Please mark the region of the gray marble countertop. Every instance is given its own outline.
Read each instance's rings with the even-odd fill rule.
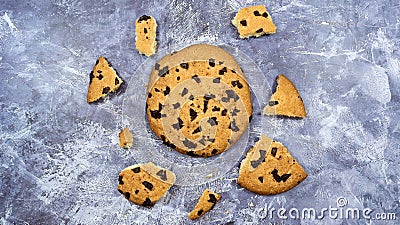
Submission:
[[[46,1],[2,1],[0,5],[0,159],[0,224],[264,224],[273,223],[296,224],[399,224],[400,210],[399,188],[400,102],[400,2],[391,0],[339,1],[320,0],[240,1],[229,0],[193,1],[129,1],[125,0],[99,1],[58,0]],[[270,118],[274,127],[264,123],[258,132],[269,133],[275,139],[284,143],[309,174],[308,178],[292,190],[275,196],[260,196],[247,191],[236,184],[239,162],[219,178],[206,183],[172,187],[167,196],[151,208],[140,207],[130,203],[116,191],[118,172],[135,162],[135,147],[129,151],[118,147],[118,133],[124,125],[122,118],[124,93],[107,99],[99,104],[86,104],[86,97],[90,71],[99,55],[107,56],[127,84],[138,76],[148,77],[136,70],[150,59],[135,51],[134,20],[144,14],[155,16],[159,24],[158,31],[159,49],[168,51],[173,46],[187,46],[193,43],[223,43],[246,54],[260,70],[268,84],[272,85],[276,76],[282,72],[296,85],[304,101],[309,116],[302,120]],[[239,8],[265,3],[277,27],[277,34],[241,40],[230,21]],[[223,196],[214,209],[193,223],[186,216],[205,187],[215,190]],[[308,218],[306,210],[315,209],[317,218]],[[351,210],[360,212],[359,216],[345,214]],[[135,139],[134,146],[140,146],[139,139]],[[323,211],[327,207],[333,215]],[[301,214],[296,219],[296,210]],[[260,102],[261,108],[267,102]]]

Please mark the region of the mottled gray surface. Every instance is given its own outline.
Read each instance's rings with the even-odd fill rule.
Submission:
[[[301,224],[398,224],[400,219],[388,221],[357,219],[330,219],[326,213],[323,220],[303,219],[282,219],[274,212],[272,219],[265,215],[266,208],[304,209],[312,207],[319,211],[323,208],[337,207],[337,198],[344,197],[347,201],[345,208],[372,209],[371,218],[378,213],[395,213],[400,217],[399,185],[400,105],[400,72],[399,47],[400,5],[398,1],[387,0],[345,1],[312,0],[259,2],[255,1],[174,1],[167,3],[152,1],[90,1],[60,0],[23,2],[2,0],[0,4],[0,122],[0,224],[189,224],[187,214],[204,188],[209,187],[222,194],[222,199],[213,210],[195,223],[202,224],[264,224],[270,222]],[[221,178],[206,184],[189,186],[174,186],[165,198],[151,208],[138,207],[125,200],[116,190],[117,176],[120,170],[134,162],[134,149],[127,151],[118,147],[118,133],[122,126],[123,93],[96,105],[86,104],[86,95],[90,72],[99,54],[109,59],[125,81],[129,82],[137,69],[147,58],[138,54],[134,47],[134,20],[143,14],[153,15],[159,22],[158,36],[160,49],[167,49],[171,46],[187,46],[194,42],[225,43],[247,54],[259,67],[270,85],[280,72],[288,76],[299,89],[309,116],[302,120],[267,118],[270,124],[275,124],[272,135],[268,123],[264,124],[262,130],[284,143],[309,174],[308,178],[293,190],[274,196],[259,196],[243,189],[235,183],[238,174],[237,164]],[[266,4],[278,28],[277,34],[241,41],[230,22],[238,8],[259,3]],[[136,138],[134,145],[140,146]]]

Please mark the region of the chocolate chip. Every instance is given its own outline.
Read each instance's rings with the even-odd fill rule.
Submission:
[[[163,67],[163,68],[159,70],[158,76],[163,77],[165,77],[168,73],[169,75],[169,70],[168,66],[167,66]]]
[[[195,151],[191,151],[187,152],[187,155],[191,156],[195,156],[197,155],[193,152]]]
[[[215,65],[215,59],[210,58],[209,61],[209,65],[212,67],[216,66]]]
[[[261,29],[256,30],[256,33],[260,33],[263,32],[263,28],[259,28]]]
[[[138,22],[146,21],[147,20],[151,19],[151,17],[146,15],[142,15],[138,20]]]
[[[193,94],[192,96],[191,94],[188,99],[191,100],[195,99],[194,98]]]
[[[102,91],[102,94],[106,94],[110,92],[110,87],[104,87]]]
[[[268,13],[266,12],[265,12],[261,15],[266,18],[268,17]]]
[[[261,176],[257,178],[259,179],[258,180],[262,183],[263,183],[263,177]]]
[[[268,105],[269,103],[269,106],[274,106],[279,104],[279,102],[277,101],[269,101]]]
[[[147,31],[147,28],[144,28],[144,32],[146,35]]]
[[[140,171],[140,167],[136,167],[131,170],[135,173],[139,173]]]
[[[208,202],[210,202],[214,204],[216,204],[217,200],[214,194],[209,194],[209,198]]]
[[[150,199],[148,198],[146,198],[142,205],[143,206],[147,207],[152,205],[152,203]]]
[[[204,97],[206,100],[209,100],[216,97],[214,94],[205,94]]]
[[[186,138],[185,139],[183,142],[184,145],[189,148],[196,148],[197,146],[197,144],[190,141]]]
[[[236,85],[239,89],[243,88],[243,86],[240,82],[239,80],[235,80],[237,81],[233,81],[231,82],[232,86],[236,87]]]
[[[202,131],[202,130],[200,126],[196,128],[192,133],[193,134],[194,134],[198,133]]]
[[[102,71],[101,70],[97,70],[97,73],[102,73]]]
[[[200,83],[201,81],[198,75],[193,75],[192,78],[193,79],[197,82],[195,83]]]
[[[279,170],[275,169],[270,173],[272,174],[274,179],[278,182],[282,182],[280,181],[286,182],[286,180],[292,175],[290,174],[284,174],[281,176],[278,175],[278,171]]]
[[[151,99],[152,95],[149,91],[148,96],[149,99],[150,97]]]
[[[157,88],[153,89],[156,91],[154,92],[159,92],[161,91]]]
[[[179,68],[176,68],[175,71],[178,72],[179,72]]]
[[[256,10],[253,12],[255,16],[261,16],[261,13],[260,15],[259,11]]]
[[[146,181],[143,181],[142,183],[145,187],[151,191],[152,190],[153,186],[150,182]]]
[[[197,118],[197,114],[198,116],[197,112],[192,109],[190,109],[189,115],[190,113],[191,121],[192,121]]]
[[[123,176],[119,175],[118,182],[119,180],[119,184],[123,185],[124,184],[123,180]]]
[[[159,104],[159,109],[157,110],[150,110],[150,112],[151,116],[155,119],[160,119],[162,115],[161,116],[161,111],[163,107],[163,106],[160,102]]]
[[[253,121],[252,120],[252,116],[253,115],[249,116],[249,122]]]
[[[160,177],[163,181],[166,181],[167,179],[166,170],[161,170],[157,172],[156,175]]]
[[[220,108],[216,106],[214,106],[212,110],[213,111],[220,111]]]
[[[218,125],[218,122],[216,117],[212,117],[210,118],[209,118],[207,122],[212,126]]]
[[[181,63],[180,66],[185,69],[187,70],[189,66],[188,63]]]
[[[206,112],[208,108],[208,100],[206,100],[208,99],[204,100],[203,112],[206,113]]]
[[[201,216],[204,211],[203,209],[200,209],[197,213],[198,216]]]
[[[235,121],[231,121],[231,123],[230,123],[228,128],[235,132],[239,131],[240,130],[238,126],[237,128]]]
[[[255,168],[259,166],[263,161],[264,160],[266,155],[266,151],[265,150],[261,150],[259,151],[260,155],[259,159],[255,160],[253,160],[250,162],[252,167]]]
[[[163,93],[164,93],[164,96],[168,95],[170,92],[170,87],[166,86],[166,88]]]
[[[180,130],[184,125],[183,121],[178,117],[178,123],[172,125],[173,128],[177,130]]]
[[[119,80],[116,76],[115,81],[115,85],[118,85],[120,81]]]
[[[235,107],[234,108],[232,112],[232,116],[237,116],[237,113],[241,111],[239,110]]]
[[[128,200],[130,197],[130,193],[129,192],[125,192],[124,195]]]
[[[91,71],[90,76],[90,82],[91,84],[94,77],[95,77],[93,71]]]
[[[185,87],[182,91],[181,97],[182,96],[183,96],[187,94],[188,93],[188,89],[186,88]]]
[[[176,109],[180,107],[180,103],[178,102],[174,104],[173,103],[173,108]]]
[[[213,83],[220,83],[220,78],[215,78],[214,80],[213,78]]]
[[[139,192],[139,190],[135,190],[135,194],[138,194]]]
[[[221,111],[221,115],[224,116],[228,115],[227,114],[227,110],[225,109]]]
[[[246,20],[242,20],[241,22],[240,20],[240,24],[243,26],[247,26],[247,21]]]
[[[213,155],[217,153],[219,151],[217,149],[213,149],[211,153],[213,154]]]
[[[176,76],[178,77],[175,79],[180,80],[180,76]]]
[[[160,64],[156,63],[154,68],[157,70],[161,69],[160,68]]]
[[[276,157],[277,149],[276,147],[272,147],[271,151],[271,155],[275,157]]]
[[[227,72],[227,68],[225,66],[223,69],[219,70],[219,75],[225,75],[223,74]]]

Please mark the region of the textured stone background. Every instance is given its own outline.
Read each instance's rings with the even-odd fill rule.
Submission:
[[[172,1],[168,3],[157,1],[86,1],[64,0],[38,1],[1,1],[0,5],[0,224],[182,224],[190,222],[186,216],[203,189],[208,186],[223,195],[214,210],[195,223],[201,224],[264,224],[270,222],[301,224],[399,224],[398,220],[386,221],[358,219],[329,219],[327,214],[323,220],[303,219],[280,219],[275,213],[272,218],[264,214],[267,208],[299,209],[313,207],[317,210],[327,207],[337,207],[337,199],[344,196],[348,207],[373,209],[371,217],[379,213],[396,213],[400,218],[399,183],[400,160],[399,156],[400,134],[400,69],[399,50],[400,2],[390,0],[371,1],[289,0],[261,2],[257,1]],[[134,153],[118,148],[118,133],[122,125],[122,94],[96,105],[89,105],[85,102],[90,71],[99,55],[104,55],[109,59],[125,81],[129,81],[146,58],[138,54],[134,47],[134,20],[143,14],[153,15],[159,22],[159,49],[166,49],[175,45],[187,46],[194,42],[225,43],[247,54],[259,67],[271,85],[279,72],[287,75],[299,89],[309,115],[304,120],[270,119],[275,124],[273,137],[277,140],[283,142],[309,173],[309,177],[294,190],[275,196],[258,196],[243,189],[236,184],[237,165],[220,179],[202,185],[174,186],[166,197],[152,208],[137,207],[124,199],[116,190],[117,176],[120,170],[133,163]],[[265,3],[278,28],[277,34],[241,41],[230,21],[240,7]]]

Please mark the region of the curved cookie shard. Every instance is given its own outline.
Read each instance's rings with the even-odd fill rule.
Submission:
[[[301,97],[298,91],[292,82],[286,77],[281,73],[276,79],[277,84],[275,93],[272,95],[268,104],[264,109],[264,115],[275,115],[293,117],[302,118],[306,117],[306,111]]]
[[[289,190],[297,185],[307,177],[307,174],[302,167],[291,155],[287,149],[281,143],[276,142],[264,135],[261,138],[247,154],[245,159],[241,163],[237,183],[241,186],[250,191],[258,194],[269,195],[278,194]]]
[[[143,15],[135,21],[136,29],[135,33],[136,35],[135,39],[136,43],[136,48],[139,52],[139,53],[143,54],[147,56],[150,56],[156,53],[157,47],[156,35],[157,23],[154,17],[145,15]]]
[[[252,6],[239,10],[235,17],[233,18],[232,23],[238,30],[240,38],[248,38],[252,36],[257,37],[266,34],[271,34],[276,33],[276,27],[272,20],[271,16],[267,11],[265,5],[259,5],[257,6]]]
[[[150,162],[146,164],[133,165],[126,168],[120,172],[118,180],[119,182],[118,187],[118,191],[123,194],[125,198],[134,203],[138,205],[147,206],[151,206],[160,199],[164,196],[169,189],[175,182],[176,178],[174,173],[168,170],[154,165],[154,164]]]
[[[220,199],[220,195],[214,192],[209,189],[206,189],[202,194],[197,203],[195,207],[188,215],[188,217],[192,220],[193,220],[197,219],[202,216],[209,211],[213,209],[215,205]]]
[[[161,74],[162,75],[172,68],[181,65],[182,63],[186,63],[194,61],[204,61],[208,62],[210,67],[223,64],[244,78],[243,72],[234,57],[229,53],[220,47],[206,44],[196,44],[185,48],[177,52],[172,53],[165,56],[156,63],[150,75],[148,86],[148,92],[150,89],[159,78]]]
[[[100,56],[92,70],[90,74],[90,80],[87,97],[87,102],[89,103],[94,102],[106,96],[110,93],[115,91],[119,88],[123,81],[118,75],[118,73],[112,66],[106,58],[102,56]]]
[[[247,129],[252,112],[252,106],[249,87],[246,80],[231,69],[222,64],[217,64],[210,66],[208,61],[192,61],[182,63],[177,66],[159,72],[159,78],[150,89],[147,98],[147,114],[150,127],[159,138],[166,144],[184,154],[208,157],[221,153],[238,140],[243,132]]]

